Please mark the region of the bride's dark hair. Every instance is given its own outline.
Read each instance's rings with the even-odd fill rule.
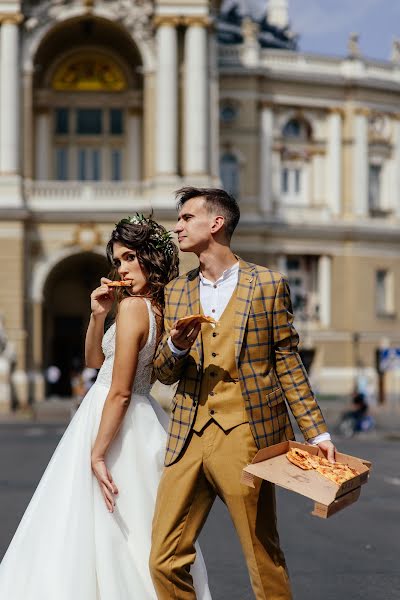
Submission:
[[[117,242],[135,251],[139,263],[148,281],[149,291],[148,295],[160,308],[164,308],[164,288],[167,283],[179,275],[179,263],[178,248],[172,240],[171,235],[165,228],[150,217],[146,218],[142,215],[137,215],[123,219],[118,223],[112,233],[106,248],[107,257],[112,269],[111,277],[115,279],[119,278],[114,262],[113,251],[113,245]],[[126,289],[120,288],[118,292],[119,300],[129,295]]]

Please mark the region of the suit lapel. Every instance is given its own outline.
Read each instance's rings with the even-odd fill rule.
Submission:
[[[199,269],[195,269],[188,274],[186,281],[186,290],[188,301],[188,315],[195,314],[200,314],[199,283]],[[200,332],[193,347],[196,352],[197,350],[201,365],[203,361],[202,340]]]
[[[256,280],[254,269],[255,266],[240,259],[239,262],[239,271],[236,301],[235,322],[235,354],[237,367],[239,365],[239,359],[242,346],[252,299]]]

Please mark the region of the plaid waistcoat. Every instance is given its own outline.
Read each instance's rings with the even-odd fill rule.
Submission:
[[[293,316],[289,288],[286,280],[280,273],[240,260],[234,325],[235,339],[235,356],[241,390],[251,428],[257,447],[262,448],[294,437],[288,413],[289,406],[306,440],[327,431],[326,426],[298,352],[298,336],[293,324]],[[161,382],[168,385],[178,383],[172,406],[172,413],[167,443],[165,462],[167,466],[178,459],[193,424],[198,404],[203,365],[201,336],[199,336],[188,354],[182,358],[176,357],[169,348],[167,341],[174,322],[185,315],[200,313],[199,288],[199,269],[195,269],[169,283],[165,291],[164,335],[156,354],[154,364],[155,374]]]

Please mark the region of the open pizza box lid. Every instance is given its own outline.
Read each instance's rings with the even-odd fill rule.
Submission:
[[[241,480],[243,484],[254,487],[254,476],[264,479],[289,490],[296,492],[315,501],[313,515],[326,518],[356,501],[360,494],[361,485],[367,482],[371,466],[371,462],[337,452],[336,457],[337,462],[346,464],[357,470],[360,474],[340,485],[324,477],[315,470],[303,470],[290,462],[286,457],[286,453],[289,449],[294,447],[302,449],[314,455],[324,456],[319,447],[292,441],[287,441],[259,450],[252,462],[243,469]]]

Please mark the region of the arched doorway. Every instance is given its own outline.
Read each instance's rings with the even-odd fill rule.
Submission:
[[[84,363],[84,344],[85,334],[90,315],[90,292],[99,285],[101,276],[107,275],[109,268],[106,258],[91,252],[83,252],[64,259],[53,268],[46,281],[44,288],[43,319],[43,355],[44,367],[57,366],[61,372],[60,378],[52,387],[51,393],[63,397],[71,395],[71,378],[74,372],[82,368]],[[48,386],[45,395],[49,394]]]

